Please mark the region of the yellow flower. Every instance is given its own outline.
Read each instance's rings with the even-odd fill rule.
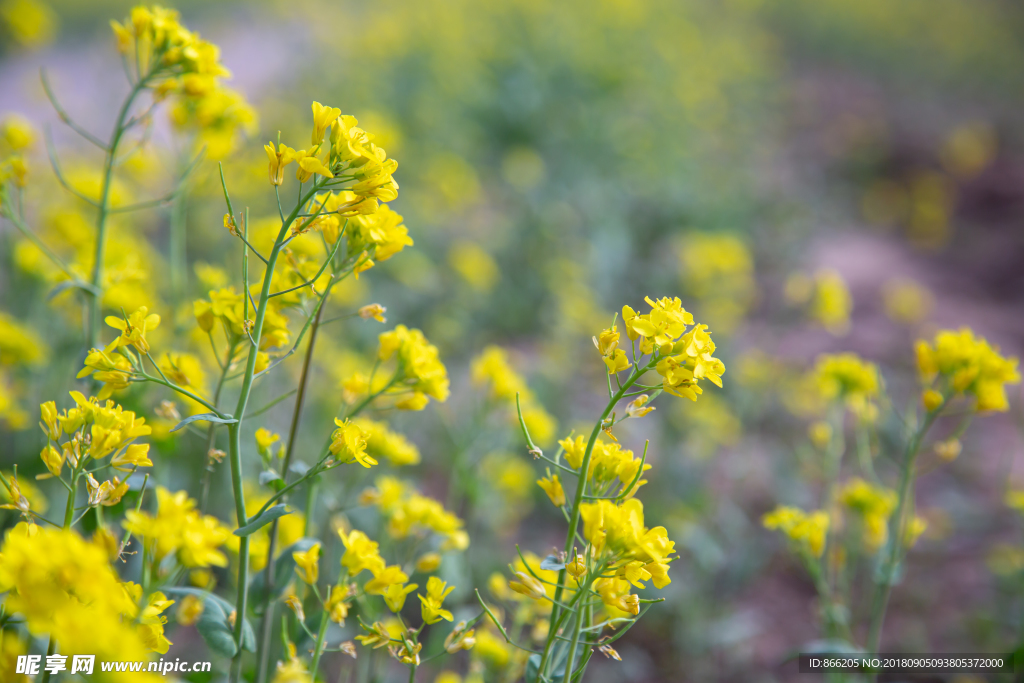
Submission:
[[[895,492],[880,486],[874,486],[859,478],[853,478],[840,489],[838,498],[840,502],[862,517],[864,525],[864,544],[871,549],[877,549],[885,543],[888,533],[888,521],[896,507],[897,497]]]
[[[932,389],[927,389],[922,392],[921,397],[922,404],[927,412],[933,412],[941,407],[945,401],[945,400],[941,393]]]
[[[446,368],[439,359],[439,353],[436,347],[428,342],[420,330],[407,328],[403,325],[398,325],[395,329],[380,335],[378,357],[382,361],[387,361],[393,357],[397,357],[398,369],[404,390],[411,390],[414,396],[422,396],[420,400],[407,403],[400,402],[395,406],[401,409],[422,409],[426,404],[426,397],[431,397],[441,402],[447,401],[450,391],[450,382]]]
[[[627,415],[631,418],[639,418],[644,416],[655,410],[655,407],[647,405],[651,397],[646,394],[642,394],[627,405],[626,409]]]
[[[51,42],[55,36],[58,23],[58,17],[52,8],[47,4],[38,0],[8,0],[0,6],[0,14],[12,39],[21,45],[30,48],[38,48]]]
[[[36,133],[31,123],[27,119],[15,114],[7,116],[0,124],[0,137],[10,149],[16,152],[32,147],[35,143]]]
[[[560,507],[566,504],[566,500],[565,493],[557,474],[537,480],[537,483],[547,494],[553,505]]]
[[[443,581],[433,576],[428,579],[427,586],[427,595],[418,594],[421,604],[421,614],[425,624],[433,624],[443,619],[449,621],[454,620],[451,612],[442,608],[443,601],[454,588],[449,586]]]
[[[400,612],[404,605],[407,595],[418,588],[418,584],[406,584],[395,583],[387,586],[383,593],[383,597],[388,607],[392,612],[396,613]]]
[[[375,303],[362,306],[358,311],[358,315],[365,320],[372,318],[382,323],[386,323],[386,320],[383,314],[386,312],[386,308],[380,304]]]
[[[104,349],[109,353],[120,347],[131,345],[138,349],[140,353],[145,354],[149,352],[150,348],[149,344],[145,337],[146,332],[159,326],[161,318],[156,314],[148,314],[147,306],[142,306],[125,319],[114,316],[108,316],[105,320],[106,324],[120,331],[120,336]]]
[[[467,629],[468,625],[466,621],[460,621],[451,631],[444,641],[445,649],[449,654],[454,654],[461,650],[471,650],[474,646],[476,641],[474,629]]]
[[[174,600],[168,600],[162,592],[157,591],[149,595],[148,603],[139,616],[138,630],[143,641],[149,649],[160,654],[166,654],[171,643],[164,634],[163,626],[168,619],[160,614],[173,604]]]
[[[280,440],[280,436],[260,426],[255,433],[255,437],[259,454],[264,457],[270,457],[270,449],[272,445]]]
[[[154,464],[148,457],[150,444],[132,444],[110,459],[110,465],[116,469],[127,472],[133,470],[138,467],[150,467]]]
[[[10,502],[0,505],[1,508],[18,510],[26,515],[30,512],[30,502],[27,497],[23,494],[17,478],[13,475],[5,480],[0,480],[6,490],[4,498]]]
[[[341,560],[342,566],[346,567],[351,576],[355,576],[365,570],[375,573],[384,569],[385,563],[379,554],[378,543],[371,541],[362,531],[354,530],[347,534],[339,531],[339,535],[346,550]]]
[[[815,557],[820,557],[824,550],[826,537],[829,526],[829,517],[827,513],[821,510],[808,513],[795,507],[780,506],[771,512],[764,515],[762,522],[766,529],[779,529],[794,542],[798,548],[805,550]]]
[[[579,554],[576,554],[574,559],[566,564],[566,569],[569,574],[575,578],[578,578],[587,572],[586,562],[583,556]]]
[[[318,579],[318,565],[321,547],[320,543],[316,543],[304,552],[293,552],[292,556],[297,566],[295,570],[298,575],[305,583],[315,585]]]
[[[418,558],[415,565],[417,572],[424,573],[431,573],[437,570],[441,563],[442,559],[440,554],[435,552],[428,552]]]
[[[176,614],[176,622],[183,626],[189,626],[195,624],[201,616],[205,606],[203,599],[195,595],[187,594],[182,599]]]
[[[298,658],[293,656],[286,662],[279,660],[272,683],[315,683],[315,680],[306,667]]]
[[[852,305],[852,298],[845,282],[838,272],[828,269],[819,271],[816,275],[814,296],[810,308],[810,316],[818,322],[829,332],[834,335],[843,335],[849,330]]]
[[[812,375],[824,400],[843,400],[849,409],[856,415],[863,415],[878,397],[881,383],[877,366],[852,353],[831,354],[819,355]]]
[[[129,360],[120,354],[109,355],[106,351],[99,349],[92,349],[87,355],[82,369],[76,377],[81,378],[91,374],[98,381],[104,385],[97,395],[98,399],[102,400],[107,398],[117,391],[125,389],[129,386],[134,370]]]
[[[928,290],[912,280],[900,279],[888,280],[884,285],[882,290],[884,306],[887,316],[894,321],[906,324],[911,324],[920,322],[928,317],[934,305],[934,298]]]
[[[500,270],[493,257],[477,244],[469,242],[456,242],[450,249],[448,259],[452,267],[472,289],[481,292],[490,292],[500,279]]]
[[[295,160],[295,150],[283,144],[279,144],[276,150],[273,142],[269,142],[264,147],[269,160],[269,177],[272,185],[279,186],[283,183],[284,171],[285,166]]]
[[[297,179],[302,183],[306,182],[315,174],[328,178],[333,178],[334,176],[330,169],[313,153],[302,150],[295,150],[291,155],[298,164],[296,175]]]
[[[367,436],[357,424],[348,420],[343,421],[336,418],[335,423],[338,428],[331,435],[332,441],[330,445],[330,452],[341,462],[357,462],[365,468],[378,464],[376,460],[366,453],[367,441]]]
[[[369,627],[364,624],[360,624],[363,629],[367,633],[356,637],[364,646],[376,649],[387,646],[391,642],[391,637],[385,625],[379,622],[375,622]]]
[[[49,471],[51,476],[60,476],[64,461],[64,457],[63,453],[49,444],[41,450],[40,456]],[[39,478],[44,475],[38,475]]]
[[[339,585],[332,586],[332,588],[325,606],[331,620],[343,626],[348,613],[349,606],[346,600],[349,595],[349,590],[347,586]]]
[[[370,568],[374,577],[365,584],[364,589],[368,594],[384,595],[389,586],[396,584],[403,584],[408,580],[408,576],[397,566],[387,566],[382,568],[374,567]]]
[[[202,516],[195,508],[197,503],[188,497],[185,491],[173,493],[162,487],[157,487],[157,512],[155,516],[146,512],[131,510],[125,512],[124,528],[137,536],[142,537],[153,549],[154,557],[159,560],[172,553],[176,553],[178,561],[184,566],[191,568],[227,565],[227,558],[218,550],[232,536],[231,531],[212,516]]]
[[[305,616],[302,602],[296,594],[292,593],[285,598],[285,603],[294,613],[299,621],[305,621]]]
[[[594,588],[601,598],[605,606],[611,610],[613,615],[617,612],[628,614],[635,616],[639,614],[639,599],[637,595],[630,593],[630,583],[624,579],[614,578],[602,578],[595,582]]]
[[[515,574],[516,578],[509,581],[508,587],[514,591],[521,594],[534,599],[540,599],[546,597],[547,594],[543,583],[526,572],[518,571]]]
[[[962,451],[962,444],[957,438],[951,438],[946,440],[937,442],[934,446],[935,453],[942,459],[948,462],[956,459]]]
[[[420,462],[420,454],[418,448],[402,435],[392,431],[383,423],[359,417],[350,420],[362,433],[366,441],[366,451],[375,455],[383,456],[394,466],[414,465]]]
[[[976,338],[970,329],[962,328],[956,332],[948,330],[938,332],[932,344],[918,340],[916,347],[918,367],[925,384],[930,384],[938,377],[942,377],[949,385],[953,392],[973,395],[977,399],[975,408],[979,411],[1005,411],[1009,408],[1004,385],[1019,383],[1021,378],[1017,370],[1018,358],[1001,356],[998,347],[991,346],[984,338]]]
[[[47,436],[48,440],[55,441],[59,441],[62,431],[59,421],[55,401],[49,401],[40,404],[40,408],[41,420],[40,427]]]
[[[117,504],[127,492],[129,487],[127,481],[122,483],[117,477],[100,483],[93,477],[91,473],[86,473],[86,481],[88,496],[88,504],[91,506],[112,506]]]
[[[315,101],[312,104],[312,108],[314,123],[314,129],[312,135],[312,145],[320,145],[324,140],[326,132],[341,114],[340,109],[336,108],[327,107]]]
[[[830,442],[833,434],[833,430],[830,424],[824,421],[816,421],[809,426],[808,431],[808,436],[814,445],[823,450]]]

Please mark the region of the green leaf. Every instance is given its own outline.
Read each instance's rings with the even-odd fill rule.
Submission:
[[[232,658],[237,652],[233,629],[228,616],[234,611],[234,606],[226,600],[210,592],[196,588],[186,587],[167,587],[162,592],[172,595],[192,594],[204,600],[204,611],[196,625],[198,630],[209,647],[216,652]],[[248,619],[243,619],[242,632],[242,646],[244,650],[255,652],[255,633]]]
[[[298,552],[305,552],[320,540],[312,538],[303,538],[282,551],[273,564],[273,584],[274,588],[272,597],[276,598],[281,595],[289,582],[296,566],[291,553]],[[266,600],[266,570],[262,570],[254,576],[249,589],[250,601],[255,605],[262,605]]]
[[[211,650],[226,657],[233,657],[238,652],[232,629],[228,620],[228,615],[217,601],[206,599],[203,612],[196,625],[201,636]]]
[[[274,481],[281,480],[281,476],[277,472],[272,469],[268,469],[260,473],[259,478],[259,485],[267,485],[269,482]]]
[[[204,413],[190,416],[178,423],[170,432],[175,432],[189,424],[196,421],[205,421],[224,424],[230,424],[237,423],[239,420],[232,418],[222,418],[213,413]]]
[[[259,515],[244,526],[234,531],[234,535],[241,537],[248,536],[278,518],[291,513],[287,508],[287,504],[277,504],[265,510]]]
[[[541,655],[534,653],[529,658],[525,670],[524,676],[527,683],[538,683],[541,681],[545,681],[549,683],[561,683],[564,678],[564,672],[555,672],[548,676],[541,678],[539,668],[541,660]]]
[[[541,570],[555,571],[559,571],[565,568],[565,563],[560,561],[555,555],[548,555],[541,561],[540,566]]]
[[[95,293],[97,290],[91,284],[71,279],[62,281],[52,288],[46,297],[47,302],[51,300],[68,289],[81,289],[89,293]]]

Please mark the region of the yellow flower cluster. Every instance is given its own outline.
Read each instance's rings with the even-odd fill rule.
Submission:
[[[0,591],[8,592],[4,605],[7,613],[21,615],[29,632],[35,635],[49,635],[58,641],[64,651],[96,653],[98,659],[129,657],[140,660],[145,659],[148,651],[166,652],[169,643],[163,635],[163,618],[158,614],[172,603],[154,592],[149,603],[141,612],[137,603],[140,596],[139,586],[129,583],[122,583],[111,566],[108,551],[100,544],[86,540],[73,531],[20,524],[6,533],[0,552]],[[150,678],[142,673],[140,681]]]
[[[35,332],[4,312],[0,311],[0,366],[9,366],[17,364],[33,365],[38,363],[47,355],[47,346]]]
[[[39,455],[49,471],[48,476],[60,476],[65,465],[76,471],[84,467],[87,459],[97,461],[110,455],[109,466],[127,473],[153,464],[148,456],[150,445],[133,443],[137,437],[151,434],[152,428],[145,424],[145,419],[108,400],[102,405],[96,397],[87,398],[79,392],[69,392],[77,406],[58,413],[55,402],[49,401],[40,405],[41,421],[40,426],[47,438],[47,444]],[[128,490],[128,485],[117,477],[99,484],[90,473],[86,473],[86,480],[90,505],[116,505]],[[68,437],[62,442],[62,436]]]
[[[252,317],[256,313],[251,305],[246,307],[243,293],[236,292],[232,286],[209,292],[208,299],[201,299],[193,302],[193,311],[199,328],[204,332],[211,333],[215,326],[219,323],[231,348],[246,335],[247,330],[252,335],[253,322],[245,317],[246,309]],[[256,373],[261,372],[270,363],[267,351],[287,345],[290,340],[290,333],[288,329],[288,318],[283,311],[288,302],[281,300],[285,297],[276,297],[268,301],[260,337],[260,350],[257,356]]]
[[[945,330],[938,333],[931,344],[921,339],[916,344],[917,365],[926,388],[926,402],[929,390],[934,394],[938,389],[939,403],[929,407],[930,411],[942,404],[942,392],[948,395],[967,394],[976,397],[976,410],[981,411],[1005,411],[1009,408],[1004,385],[1020,383],[1021,377],[1017,369],[1019,360],[1015,357],[1005,357],[1000,354],[999,347],[990,345],[984,338],[976,337],[969,328],[962,328],[958,331]]]
[[[724,362],[713,357],[715,346],[705,325],[694,323],[693,316],[683,308],[679,298],[664,298],[654,301],[647,297],[646,301],[652,308],[647,314],[639,315],[629,306],[623,306],[622,319],[629,339],[634,342],[639,341],[640,354],[658,354],[656,369],[663,379],[663,388],[669,394],[687,397],[694,401],[703,391],[698,381],[705,378],[718,386],[722,386],[721,376],[725,370]],[[624,350],[619,347],[619,332],[613,327],[604,331],[595,342],[611,374],[628,368],[631,364]]]
[[[367,443],[367,436],[358,425],[350,421],[335,418],[336,429],[331,436],[330,452],[340,462],[344,463],[357,462],[366,469],[378,464],[376,459],[366,453]]]
[[[552,442],[557,430],[557,423],[535,397],[524,379],[512,368],[506,351],[500,347],[493,345],[488,347],[471,362],[471,379],[478,386],[489,386],[491,397],[499,401],[505,402],[514,408],[517,394],[519,395],[523,419],[531,436],[536,443],[545,447]]]
[[[802,553],[808,553],[814,557],[820,557],[824,550],[830,520],[828,515],[825,511],[819,510],[808,513],[798,508],[786,506],[779,506],[774,510],[764,515],[762,521],[765,528],[772,530],[779,530],[791,540],[798,551]]]
[[[174,552],[178,561],[182,566],[192,568],[227,565],[227,558],[219,549],[232,536],[231,531],[213,516],[200,514],[196,508],[196,502],[188,497],[185,491],[173,493],[162,487],[157,487],[157,511],[155,515],[135,510],[126,511],[123,525],[126,530],[144,539],[152,550],[157,561]]]
[[[675,550],[675,543],[669,539],[665,527],[647,528],[644,524],[643,506],[638,499],[630,499],[618,504],[607,499],[581,505],[580,511],[584,524],[584,537],[591,545],[593,558],[613,570],[616,576],[600,578],[594,585],[606,606],[636,616],[639,609],[635,595],[629,596],[629,585],[644,587],[643,581],[651,580],[658,589],[663,588],[671,582],[668,572]]]
[[[257,115],[239,93],[222,85],[219,79],[230,76],[230,72],[221,64],[219,48],[181,25],[177,11],[155,6],[151,7],[137,6],[123,22],[111,21],[118,49],[125,58],[127,64],[135,66],[139,85],[151,88],[157,101],[173,94],[177,98],[170,117],[177,127],[198,130],[200,143],[206,147],[206,153],[217,160],[232,151],[236,134],[240,130],[253,131]]]
[[[414,465],[420,463],[420,454],[418,448],[401,434],[392,431],[383,423],[359,417],[350,421],[364,434],[366,442],[366,450],[372,454],[384,457],[392,466],[401,466]]]
[[[888,521],[896,507],[897,497],[895,492],[882,486],[875,486],[859,478],[853,478],[840,489],[838,501],[861,517],[863,525],[863,542],[869,549],[876,550],[884,544],[888,535]]]
[[[812,376],[822,398],[827,401],[843,400],[852,413],[867,418],[878,412],[874,402],[878,397],[881,383],[877,366],[852,353],[825,354],[818,357]]]
[[[728,331],[733,330],[753,301],[755,288],[753,257],[744,241],[735,235],[710,233],[691,233],[683,240],[680,250],[683,282],[689,293],[705,302],[704,310],[714,317],[712,322]]]
[[[317,174],[330,190],[316,196],[312,204],[313,218],[293,228],[300,231],[315,230],[322,232],[328,244],[334,244],[344,231],[347,236],[347,256],[356,261],[355,276],[413,244],[401,215],[382,204],[397,198],[398,185],[393,176],[398,162],[388,158],[385,150],[373,142],[374,136],[359,127],[356,117],[341,114],[340,109],[312,102],[313,117],[312,150],[294,149],[284,144],[271,142],[264,146],[269,162],[269,181],[276,186],[283,184],[285,167],[296,162],[296,179],[303,184]],[[329,129],[329,140],[324,140]]]
[[[452,513],[444,509],[443,505],[437,501],[421,494],[410,485],[392,477],[381,477],[376,480],[375,487],[368,488],[362,494],[360,499],[363,504],[371,504],[377,506],[388,522],[388,533],[395,538],[405,538],[411,534],[431,531],[445,538],[441,549],[465,550],[469,544],[469,536],[463,528],[463,521]]]
[[[47,347],[35,332],[5,313],[0,312],[0,420],[5,421],[12,429],[21,429],[28,425],[28,413],[19,406],[15,390],[8,372],[16,366],[36,366],[47,356]]]
[[[848,333],[853,302],[846,282],[838,272],[830,269],[822,269],[815,274],[813,279],[804,273],[793,273],[787,280],[785,288],[786,298],[793,304],[806,305],[809,317],[818,323],[833,335],[840,336]]]
[[[594,443],[586,479],[594,488],[596,495],[605,495],[616,480],[620,483],[620,494],[624,498],[631,498],[646,481],[638,478],[653,466],[645,463],[641,472],[641,460],[635,456],[632,450],[623,449],[618,442],[607,442],[598,437]],[[578,435],[575,439],[568,437],[558,442],[564,451],[564,457],[569,466],[578,471],[582,466],[587,444],[586,437]]]
[[[0,212],[4,209],[10,200],[5,191],[7,186],[12,185],[18,188],[24,188],[28,169],[24,157],[24,151],[33,146],[36,137],[36,133],[29,122],[21,117],[16,115],[7,117],[0,125]]]
[[[450,385],[447,370],[440,360],[437,348],[428,342],[420,330],[398,325],[394,330],[379,335],[378,359],[383,363],[395,358],[397,365],[395,374],[385,391],[397,397],[394,407],[404,410],[423,410],[431,397],[441,402],[447,401]],[[354,395],[362,394],[371,390],[368,379],[363,374],[357,374],[345,382],[345,390]]]

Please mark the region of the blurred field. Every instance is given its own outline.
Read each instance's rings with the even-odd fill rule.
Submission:
[[[968,325],[1011,357],[1024,353],[1024,147],[1020,95],[1024,90],[1024,10],[1012,2],[951,0],[658,0],[542,3],[534,0],[383,0],[376,2],[177,2],[185,22],[220,47],[231,81],[259,114],[246,143],[222,155],[234,205],[248,207],[259,238],[274,226],[276,209],[267,193],[265,141],[308,138],[309,102],[316,99],[355,115],[399,163],[397,201],[415,246],[337,288],[327,317],[373,302],[385,305],[389,322],[420,328],[437,347],[452,377],[452,395],[446,404],[395,416],[390,423],[418,446],[423,460],[402,473],[465,520],[472,545],[444,566],[457,619],[476,615],[472,592],[515,556],[515,543],[541,556],[562,543],[562,521],[534,482],[538,474],[505,405],[481,417],[486,393],[471,380],[471,362],[490,344],[502,346],[557,424],[542,448],[571,432],[586,433],[604,403],[604,369],[590,341],[626,303],[636,308],[645,297],[678,296],[699,321],[709,323],[727,370],[724,389],[710,387],[697,403],[675,398],[641,421],[616,428],[620,442],[639,453],[648,437],[654,474],[643,492],[646,514],[665,526],[680,551],[664,599],[616,646],[623,662],[594,657],[588,681],[804,681],[789,656],[822,637],[815,586],[778,535],[763,528],[760,517],[779,503],[818,508],[825,478],[807,433],[818,417],[803,404],[799,379],[821,353],[852,351],[880,365],[896,413],[912,412],[918,399],[913,342]],[[1024,487],[1024,409],[1018,385],[1009,387],[1011,410],[974,421],[952,463],[930,453],[917,487],[916,508],[928,523],[892,595],[883,652],[1011,652],[1024,645],[1024,520],[1003,501],[1007,491]],[[66,172],[86,184],[96,155],[63,126],[41,90],[38,70],[44,66],[63,105],[83,126],[106,137],[115,105],[126,94],[108,23],[130,11],[128,2],[0,0],[0,118],[13,112],[51,130]],[[0,239],[0,466],[26,478],[43,471],[35,405],[66,393],[82,364],[80,316],[69,296],[45,301],[52,284],[5,222]],[[153,346],[190,338],[193,301],[214,286],[203,264],[238,265],[232,238],[219,222],[224,206],[215,164],[204,161],[183,207],[186,242],[173,243],[166,206],[117,224],[124,248],[138,249],[138,283],[164,318]],[[341,401],[341,381],[374,352],[378,329],[343,319],[317,337],[314,374],[295,453],[313,460]],[[155,115],[152,141],[122,191],[129,197],[159,195],[191,157],[163,113]],[[206,455],[202,438],[184,433],[154,437],[152,480],[199,498]],[[32,215],[51,235],[61,233],[60,194],[41,141],[30,155]],[[38,358],[18,363],[5,358],[5,314],[30,327],[47,348]],[[359,472],[323,487],[322,525],[348,495],[372,484],[377,474]],[[209,510],[226,520],[233,514],[226,462],[213,472]],[[300,368],[298,354],[252,400],[260,406],[295,384]],[[822,273],[838,275],[850,293],[851,308],[817,301]],[[169,628],[171,658],[205,648],[193,627]],[[118,400],[149,418],[163,395],[135,389]],[[291,402],[266,413],[266,428],[287,434]],[[36,484],[56,508],[65,494],[50,480]],[[897,442],[900,427],[893,421],[879,426],[880,444]],[[896,481],[894,462],[880,455],[874,465],[885,480]],[[343,654],[329,653],[324,669],[341,672]],[[6,528],[19,521],[14,511],[0,511]],[[424,665],[418,680],[431,681],[437,670]],[[851,449],[846,465],[853,475],[859,466]],[[245,454],[255,476],[260,458]]]

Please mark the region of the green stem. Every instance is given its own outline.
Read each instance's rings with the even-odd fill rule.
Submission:
[[[914,466],[923,438],[944,407],[945,401],[942,406],[928,413],[923,424],[908,442],[901,470],[897,505],[887,546],[888,554],[885,560],[872,605],[872,616],[866,643],[869,653],[877,652],[880,645],[882,629],[891,592],[895,569],[899,561],[900,552],[903,546],[906,526],[907,510],[911,508],[914,480]],[[877,680],[877,674],[872,674],[871,681]]]
[[[320,627],[319,628],[312,661],[310,669],[310,675],[315,679],[319,664],[324,648],[325,636],[329,622],[328,611],[324,609],[321,619]]]
[[[564,549],[567,560],[573,550],[580,517],[580,509],[584,496],[589,466],[596,441],[604,423],[615,407],[633,384],[648,370],[656,364],[656,359],[652,358],[644,368],[635,371],[611,398],[594,427],[589,438],[581,465],[578,483],[574,497]],[[566,571],[564,567],[560,570],[552,608],[551,624],[558,623],[559,604],[566,579]],[[539,670],[546,675],[549,662],[550,648],[546,647]],[[549,643],[556,637],[556,630],[552,629],[548,636]],[[574,639],[572,649],[575,650],[576,641]]]
[[[309,193],[300,199],[292,213],[282,225],[268,260],[252,330],[252,339],[236,408],[237,421],[229,426],[229,454],[236,513],[239,526],[244,526],[247,522],[242,475],[240,430],[252,388],[262,328],[267,310],[272,277],[287,232],[304,205],[315,195],[318,187],[315,182]],[[236,620],[234,634],[237,651],[232,663],[229,679],[230,683],[237,683],[240,677],[242,652],[242,627],[246,613],[248,564],[249,560],[249,537],[243,537],[239,547],[239,568],[236,604]]]
[[[135,99],[147,84],[148,76],[142,78],[135,84],[122,105],[117,118],[104,162],[100,201],[98,207],[96,241],[92,273],[90,283],[93,288],[89,302],[88,335],[88,350],[97,346],[100,326],[103,262],[106,240],[107,219],[110,212],[110,194],[117,150],[124,134],[127,129],[125,125],[130,109]]]
[[[269,665],[272,617],[274,612],[272,598],[274,589],[273,558],[276,551],[276,536],[279,520],[275,519],[270,526],[265,575],[266,595],[264,602],[260,641],[262,644],[256,678],[256,683],[263,683]],[[286,483],[289,468],[294,451],[298,429],[316,337],[324,307],[321,302],[311,328],[309,342],[303,363],[282,467],[282,478]],[[334,283],[333,278],[325,294],[325,299]],[[307,507],[307,524],[310,511]]]
[[[73,472],[71,478],[71,487],[68,495],[63,526],[64,529],[68,529],[71,527],[74,516],[74,507],[77,491],[78,476],[76,472]]]
[[[66,506],[63,528],[66,530],[71,528],[74,516],[74,507],[77,491],[78,473],[72,470],[71,479],[71,483]],[[53,655],[56,648],[56,640],[51,634],[49,641],[47,652],[47,656]],[[42,683],[48,683],[51,673],[47,670],[43,672]]]
[[[202,514],[206,513],[213,470],[213,463],[210,458],[209,454],[213,447],[215,440],[217,423],[211,422],[208,428],[206,448],[203,454],[205,471],[202,485],[200,507]],[[213,401],[215,408],[219,403],[219,399],[228,370],[234,356],[235,347],[233,343],[228,352],[226,361],[223,367],[216,386]]]

